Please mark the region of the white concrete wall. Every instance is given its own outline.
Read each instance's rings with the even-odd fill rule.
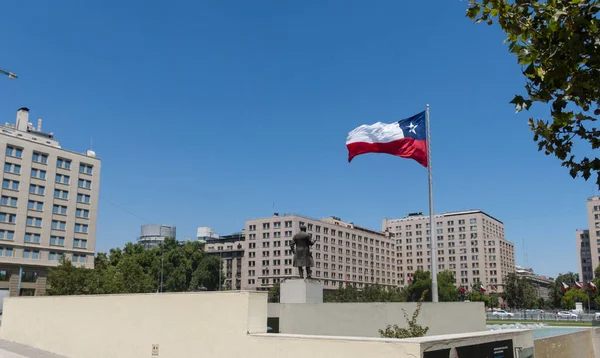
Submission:
[[[372,338],[333,337],[266,334],[267,305],[265,293],[228,291],[230,292],[206,293],[157,294],[51,297],[22,297],[6,298],[4,305],[3,323],[0,327],[0,338],[36,347],[72,358],[152,358],[152,344],[159,344],[158,358],[175,357],[263,358],[267,357],[296,358],[317,357],[338,358],[378,357],[382,358],[419,357],[426,348],[438,344],[448,347],[453,344],[466,345],[494,339],[493,334],[488,332],[457,336],[449,341],[448,337],[429,337],[407,340]],[[502,332],[502,339],[512,337],[516,340],[533,340],[526,336],[530,331]]]
[[[324,303],[322,304],[269,304],[269,317],[280,317],[279,325],[281,333],[371,337],[380,337],[378,330],[396,324],[401,327],[408,327],[401,309],[405,309],[410,319],[416,307],[416,303]],[[424,303],[422,307],[417,321],[420,325],[429,327],[428,336],[437,335],[485,331],[485,309],[482,302],[461,302],[449,303]]]

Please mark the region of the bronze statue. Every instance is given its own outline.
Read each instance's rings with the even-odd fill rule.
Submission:
[[[299,274],[301,278],[305,278],[304,277],[303,267],[306,267],[307,278],[311,278],[311,268],[314,264],[310,248],[314,243],[311,238],[306,232],[306,227],[301,225],[299,233],[295,234],[289,246],[293,254],[293,266],[298,268]]]

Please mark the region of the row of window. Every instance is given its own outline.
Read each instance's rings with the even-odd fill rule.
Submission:
[[[20,174],[21,166],[16,164],[9,163],[5,163],[4,171],[14,174]],[[46,171],[33,168],[35,169],[31,169],[31,177],[42,180],[46,180]],[[56,174],[55,179],[55,183],[69,185],[70,183],[70,176],[61,174]],[[80,188],[91,189],[92,182],[90,180],[78,178],[78,187]]]
[[[0,222],[5,223],[12,224],[16,223],[16,214],[4,213],[0,212]],[[27,216],[26,219],[26,225],[33,227],[42,227],[42,218],[37,217]],[[66,222],[59,220],[52,220],[51,224],[51,228],[55,230],[66,230]],[[75,223],[74,226],[74,231],[80,233],[88,233],[89,226],[87,224]]]
[[[20,181],[5,179],[3,181],[2,188],[12,190],[19,190]],[[31,194],[41,195],[45,195],[45,186],[31,184],[29,190]],[[54,198],[68,200],[69,194],[68,190],[54,189]],[[90,195],[78,193],[77,196],[77,202],[89,204],[91,200],[91,196]],[[88,187],[82,186],[83,189]]]
[[[6,150],[6,155],[11,157],[18,158],[22,159],[23,155],[23,149],[13,146],[7,145]],[[32,161],[43,164],[47,164],[48,160],[48,155],[43,153],[33,152],[32,157]],[[56,166],[60,168],[70,170],[71,166],[71,160],[66,159],[58,157],[57,159]],[[82,163],[80,165],[79,172],[82,173],[91,175],[93,171],[93,165]]]
[[[30,233],[26,233],[24,239],[25,242],[30,243],[40,243],[41,239],[40,234]],[[61,236],[51,236],[49,241],[50,245],[55,246],[65,246],[65,237]],[[10,230],[0,230],[0,240],[14,241],[14,231]],[[73,248],[87,248],[87,239],[74,238],[73,241]]]
[[[26,259],[30,259],[37,260],[41,258],[41,254],[40,250],[30,249],[22,249],[22,258]],[[0,257],[16,257],[16,250],[12,248],[8,247],[0,247]],[[53,261],[60,261],[63,257],[63,252],[58,252],[48,251],[48,260]],[[74,262],[85,263],[87,260],[87,254],[72,254],[71,261]],[[29,282],[28,280],[23,282]]]

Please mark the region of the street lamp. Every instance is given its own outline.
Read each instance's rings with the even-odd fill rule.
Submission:
[[[17,79],[18,77],[17,75],[11,72],[0,69],[0,74],[3,74],[8,76],[10,80],[11,79]]]

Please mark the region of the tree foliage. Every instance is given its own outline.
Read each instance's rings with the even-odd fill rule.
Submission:
[[[160,282],[161,266],[164,266],[162,292],[178,292],[204,290],[216,290],[219,285],[219,258],[207,255],[202,249],[198,242],[188,242],[181,244],[173,239],[166,239],[163,245],[146,251],[141,245],[129,243],[122,249],[111,249],[108,254],[100,253],[96,256],[94,269],[88,269],[74,266],[70,261],[66,260],[60,263],[58,267],[51,269],[48,275],[49,295],[100,294],[131,293],[147,293],[160,291]],[[162,262],[163,252],[164,247],[164,262]]]
[[[598,0],[518,0],[514,1],[498,0],[471,0],[466,15],[475,22],[485,21],[490,25],[497,22],[506,34],[509,51],[516,55],[526,80],[525,95],[516,95],[511,102],[515,105],[518,112],[524,109],[528,110],[535,102],[549,105],[551,120],[530,118],[528,122],[539,150],[556,156],[569,171],[573,178],[580,175],[586,180],[595,172],[597,176],[597,184],[600,188],[600,158],[576,157],[572,152],[575,139],[586,144],[594,151],[600,147],[600,131],[593,125],[600,113],[600,24],[598,18],[600,8]]]
[[[519,277],[514,273],[509,273],[504,279],[504,292],[502,293],[502,297],[505,301],[508,307],[519,309],[531,309],[536,308],[539,304],[535,291],[531,283],[525,278]]]
[[[551,283],[550,288],[550,298],[551,302],[550,302],[553,307],[562,307],[562,299],[565,293],[562,289],[562,283],[564,283],[571,287],[579,280],[578,274],[571,272],[564,274],[559,274],[559,276]]]
[[[426,289],[422,294],[417,304],[417,306],[411,318],[409,318],[407,312],[403,309],[402,309],[408,328],[401,328],[397,325],[388,325],[385,330],[378,330],[382,338],[404,338],[423,337],[427,333],[429,329],[428,327],[424,327],[418,324],[417,321],[422,305],[428,292]]]
[[[431,294],[432,283],[430,271],[416,271],[413,275],[413,280],[411,284],[407,286],[405,290],[406,301],[413,302],[417,302],[422,297],[424,292],[426,292],[425,301],[432,301]],[[457,301],[458,297],[458,291],[456,287],[456,280],[452,272],[447,270],[438,273],[437,277],[438,285],[438,298],[440,302],[448,302]]]
[[[585,308],[588,304],[588,297],[587,293],[583,290],[572,288],[565,292],[562,298],[561,303],[563,309],[576,309],[576,302],[582,302]]]
[[[324,302],[401,302],[405,301],[404,294],[402,290],[398,288],[386,287],[379,285],[368,285],[363,288],[359,289],[352,285],[338,288],[335,292],[325,294],[324,298]]]

